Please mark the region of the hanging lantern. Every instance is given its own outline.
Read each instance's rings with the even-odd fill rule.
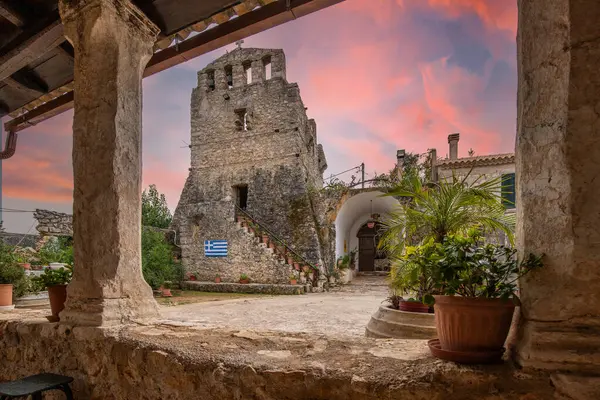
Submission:
[[[367,226],[369,229],[373,229],[375,225],[375,223],[373,215],[373,202],[371,199],[370,203],[371,209],[371,219],[367,222]]]

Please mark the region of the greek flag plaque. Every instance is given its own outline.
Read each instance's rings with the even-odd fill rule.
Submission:
[[[228,249],[228,245],[227,240],[205,240],[204,244],[205,256],[208,257],[227,257]]]

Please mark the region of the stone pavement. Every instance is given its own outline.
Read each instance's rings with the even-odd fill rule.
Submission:
[[[160,308],[163,318],[174,321],[184,322],[206,328],[251,329],[252,330],[279,331],[291,333],[315,333],[336,336],[364,336],[365,327],[371,316],[388,295],[385,277],[356,277],[352,284],[334,288],[330,292],[310,294],[299,296],[281,296],[251,299],[240,299],[210,303],[191,304],[182,306]]]

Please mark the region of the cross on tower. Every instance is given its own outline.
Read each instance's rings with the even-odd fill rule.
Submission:
[[[244,42],[243,38],[242,40],[239,40],[234,43],[239,47],[237,48],[240,48],[241,50],[242,46],[242,45]]]

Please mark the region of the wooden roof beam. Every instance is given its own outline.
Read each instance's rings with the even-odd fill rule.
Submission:
[[[0,15],[6,19],[19,28],[23,27],[25,24],[25,20],[21,14],[13,9],[4,1],[0,1]]]
[[[34,33],[26,40],[18,46],[7,53],[0,57],[0,82],[8,78],[13,74],[23,68],[60,44],[65,41],[62,24],[59,18],[53,22],[49,24],[39,31]]]
[[[48,93],[48,85],[32,71],[22,70],[3,80],[7,85],[30,95],[31,96],[36,98],[47,93]]]

